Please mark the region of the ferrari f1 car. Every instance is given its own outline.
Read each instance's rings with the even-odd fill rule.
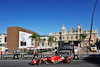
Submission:
[[[49,58],[48,57],[46,58],[35,59],[29,62],[29,64],[33,65],[37,64],[38,65],[42,65],[43,63],[47,64],[51,63],[54,64],[62,62],[64,62],[68,64],[71,62],[71,57],[67,57],[66,58],[64,57],[60,57],[55,55]]]
[[[48,58],[41,58],[39,59],[34,59],[28,63],[31,65],[36,65],[34,64],[40,65],[44,64],[42,63],[48,64],[47,60],[48,62]]]

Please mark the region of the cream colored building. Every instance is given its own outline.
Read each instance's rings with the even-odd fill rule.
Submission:
[[[5,45],[6,47],[7,41],[7,35],[5,34],[0,34],[0,45]]]
[[[84,46],[88,46],[89,44],[88,40],[89,41],[90,34],[90,30],[83,30],[81,25],[79,24],[77,27],[77,32],[76,30],[72,28],[68,31],[67,32],[66,26],[63,25],[62,29],[61,27],[61,34],[60,33],[60,32],[51,33],[48,35],[53,36],[57,39],[58,42],[60,39],[60,34],[61,36],[61,40],[64,41],[66,41],[70,43],[73,41],[74,41],[75,46],[83,47]],[[92,44],[96,44],[95,43],[98,37],[98,30],[92,30],[91,41]],[[87,35],[85,39],[82,41],[79,39],[81,38],[80,34],[86,34]]]
[[[98,43],[100,41],[100,37],[98,37]]]
[[[6,42],[7,35],[5,34],[0,34],[0,55],[2,51],[4,55],[5,54],[8,53],[8,49],[6,45],[7,45],[7,40]]]
[[[49,41],[48,42],[49,36],[45,35],[44,36],[40,36],[41,41],[36,44],[38,44],[37,49],[46,49],[58,47],[58,45],[55,41],[52,46]]]
[[[37,49],[38,48],[44,48],[49,46],[48,43],[49,36],[40,36],[41,41],[39,42],[38,43]]]

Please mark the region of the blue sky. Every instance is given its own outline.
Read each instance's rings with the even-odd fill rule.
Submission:
[[[52,33],[61,31],[61,27],[62,27],[64,23],[65,27],[66,25],[67,31],[71,28],[75,28],[75,30],[80,22],[81,26],[82,24],[83,30],[89,30],[90,28],[91,21],[94,5],[96,0],[0,0],[0,33],[7,33],[7,27],[17,26],[34,31],[41,35],[50,35],[48,34],[52,32]],[[93,24],[93,29],[98,29],[99,36],[100,34],[100,0],[98,0],[94,17]]]

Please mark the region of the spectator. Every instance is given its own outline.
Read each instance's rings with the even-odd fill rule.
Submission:
[[[36,55],[38,57],[37,51],[35,49],[34,51],[34,56],[32,60],[35,59]]]
[[[55,56],[57,53],[57,47],[55,47]]]

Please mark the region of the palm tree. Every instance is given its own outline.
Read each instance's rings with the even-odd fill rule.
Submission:
[[[28,37],[31,38],[32,38],[36,40],[38,39],[39,35],[35,33],[34,33],[30,36]]]
[[[36,41],[38,39],[39,35],[35,33],[33,33],[32,36],[28,36],[35,39]],[[34,56],[32,59],[34,59],[35,55]]]
[[[80,42],[84,42],[85,37],[86,39],[87,34],[80,34],[80,39],[78,39],[82,41]]]
[[[36,40],[37,41],[41,40],[40,39],[40,36],[38,34],[34,33],[30,36],[28,37],[31,38],[32,38]]]
[[[54,36],[50,36],[48,40],[50,44],[50,48],[52,44],[53,41],[54,43]]]
[[[31,38],[35,38],[39,37],[39,35],[35,33],[33,33],[31,37],[30,35]]]
[[[49,44],[50,42],[50,48],[51,46],[54,41],[54,36],[50,36],[48,40]],[[51,54],[51,49],[50,52]]]
[[[84,41],[85,37],[86,39],[87,34],[80,34],[80,40]]]
[[[54,44],[55,42],[55,46],[56,46],[57,40],[55,36]]]
[[[38,46],[39,44],[40,43],[42,39],[41,39],[39,35],[36,39],[37,42],[38,40]]]

